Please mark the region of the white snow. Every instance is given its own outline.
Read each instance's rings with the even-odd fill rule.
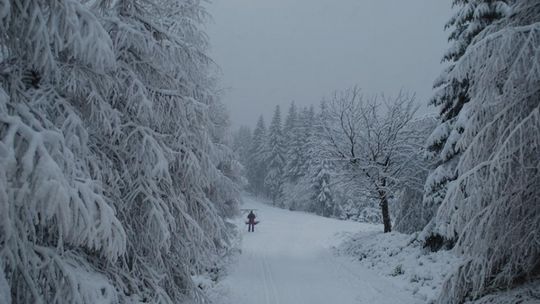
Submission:
[[[333,247],[338,245],[344,238],[354,232],[362,231],[367,232],[381,231],[383,226],[324,218],[310,214],[279,209],[263,204],[252,198],[244,198],[245,204],[243,208],[254,209],[260,223],[257,225],[254,233],[248,233],[247,228],[242,230],[243,243],[237,263],[231,266],[230,274],[216,286],[211,297],[215,304],[244,304],[260,303],[283,304],[374,303],[405,303],[424,303],[411,294],[392,282],[391,278],[380,275],[347,257],[340,257],[334,254]],[[238,219],[239,227],[243,228],[244,218]]]
[[[433,252],[423,249],[421,242],[417,241],[416,234],[411,235],[395,232],[389,233],[375,232],[360,232],[347,239],[338,247],[338,251],[345,255],[354,257],[358,263],[390,279],[397,285],[406,290],[422,303],[433,303],[437,298],[447,275],[457,268],[461,260],[451,251],[442,250],[437,252]]]

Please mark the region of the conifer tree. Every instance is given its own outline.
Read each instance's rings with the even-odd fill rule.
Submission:
[[[146,302],[175,303],[193,300],[202,303],[204,296],[192,281],[192,276],[202,273],[224,253],[229,232],[222,218],[235,210],[239,192],[234,182],[234,165],[223,134],[225,117],[217,114],[220,106],[213,89],[210,61],[206,54],[206,40],[201,28],[205,13],[199,1],[135,1],[15,0],[1,3],[0,20],[0,180],[0,280],[10,287],[0,289],[0,298],[7,303],[109,303]]]
[[[314,170],[315,172],[313,180],[314,186],[314,192],[313,201],[316,202],[315,207],[316,213],[326,217],[335,216],[337,212],[333,197],[331,186],[331,175],[328,161],[324,159],[318,162],[318,166],[316,166]]]
[[[292,183],[293,184],[297,182],[298,178],[300,178],[302,174],[302,168],[304,161],[304,147],[306,139],[304,129],[305,127],[303,123],[304,122],[303,115],[297,115],[295,119],[291,123],[290,129],[288,132],[289,135],[287,139],[286,146],[287,147],[286,154],[286,162],[284,170],[284,177],[288,183]]]
[[[298,118],[297,108],[294,102],[294,101],[290,103],[289,109],[285,121],[283,128],[283,132],[284,142],[287,147],[295,141],[293,130],[297,122]]]
[[[265,190],[264,179],[266,175],[266,170],[267,166],[266,159],[266,150],[267,132],[263,116],[261,115],[253,132],[250,149],[247,167],[247,175],[249,183],[249,188],[254,194],[258,195],[265,194]]]
[[[233,134],[233,149],[237,156],[239,161],[243,164],[246,171],[248,168],[248,161],[250,157],[250,150],[252,139],[252,133],[251,129],[247,126],[242,126]]]
[[[447,190],[448,183],[456,178],[455,168],[462,150],[457,144],[464,130],[463,121],[458,120],[459,114],[463,107],[471,99],[468,93],[471,84],[469,78],[457,79],[452,77],[456,62],[462,57],[466,50],[477,34],[490,24],[509,13],[508,3],[512,0],[454,0],[452,5],[458,9],[445,27],[453,29],[448,39],[453,43],[442,59],[452,64],[439,76],[434,85],[437,90],[435,96],[431,99],[430,104],[438,107],[440,123],[427,140],[428,153],[438,164],[426,181],[423,203],[426,211],[425,216],[429,219],[433,217],[436,210],[444,198]]]
[[[467,91],[470,100],[459,112],[457,119],[463,129],[455,146],[462,151],[456,167],[456,179],[448,183],[448,190],[434,220],[432,229],[447,239],[456,242],[455,252],[463,257],[463,262],[446,280],[438,303],[453,303],[471,300],[498,289],[506,289],[538,276],[539,272],[540,248],[534,240],[540,232],[540,156],[540,68],[540,3],[535,0],[521,0],[512,4],[511,13],[484,28],[473,40],[463,55],[456,63],[449,77],[458,81],[468,78],[470,85]]]
[[[274,113],[268,132],[268,137],[266,145],[266,162],[268,165],[264,183],[267,191],[274,204],[278,205],[282,205],[283,185],[285,158],[285,150],[282,130],[281,115],[279,104],[275,109]]]
[[[310,169],[310,165],[309,161],[314,156],[311,153],[312,145],[317,142],[317,136],[320,136],[320,133],[315,134],[315,128],[320,126],[315,123],[316,119],[315,111],[313,105],[312,106],[304,108],[299,118],[299,128],[297,131],[300,139],[298,144],[300,149],[298,165],[297,164],[298,170],[297,168],[298,175],[303,176],[307,176],[311,173]]]

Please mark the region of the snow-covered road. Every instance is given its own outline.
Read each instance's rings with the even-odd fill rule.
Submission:
[[[233,265],[229,275],[220,284],[220,296],[218,304],[323,304],[338,303],[342,304],[363,303],[377,304],[382,303],[394,304],[399,303],[418,303],[418,299],[413,299],[409,294],[401,291],[387,279],[345,258],[333,256],[330,247],[339,243],[341,234],[363,230],[383,229],[373,225],[328,219],[300,212],[292,212],[267,206],[246,196],[243,208],[254,209],[261,223],[257,225],[254,233],[248,233],[247,228],[243,230],[242,251],[237,264]]]

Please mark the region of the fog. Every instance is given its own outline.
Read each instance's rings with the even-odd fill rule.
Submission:
[[[318,104],[323,97],[335,90],[359,85],[365,94],[395,94],[401,89],[416,93],[418,102],[422,107],[421,112],[436,111],[426,106],[432,91],[433,81],[442,70],[441,57],[447,47],[447,34],[443,27],[451,14],[450,1],[416,0],[339,0],[274,0],[270,1],[254,0],[214,0],[207,6],[213,20],[207,28],[211,44],[211,56],[220,67],[220,84],[224,101],[229,109],[233,126],[254,125],[259,114],[264,113],[268,120],[276,103],[286,107],[293,100],[299,105]]]

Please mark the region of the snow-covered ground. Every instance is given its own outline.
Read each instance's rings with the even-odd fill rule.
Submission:
[[[237,262],[232,265],[228,275],[212,290],[212,300],[217,304],[250,304],[254,303],[275,304],[289,304],[368,303],[372,304],[385,303],[391,304],[400,303],[425,303],[390,277],[383,275],[348,257],[336,255],[333,248],[342,242],[345,237],[359,231],[369,232],[380,231],[381,226],[325,218],[301,212],[293,212],[275,208],[261,203],[246,196],[243,208],[254,209],[260,221],[254,233],[248,233],[246,228],[241,231],[243,239]],[[238,219],[239,227],[244,227],[243,219]]]
[[[432,303],[438,296],[446,276],[456,269],[460,259],[451,252],[443,250],[436,252],[431,252],[423,248],[421,242],[416,241],[415,235],[409,235],[396,232],[389,233],[375,232],[365,232],[361,231],[351,236],[337,247],[337,251],[345,256],[354,258],[357,263],[374,271],[380,275],[387,277],[403,290],[406,290],[422,303]]]

